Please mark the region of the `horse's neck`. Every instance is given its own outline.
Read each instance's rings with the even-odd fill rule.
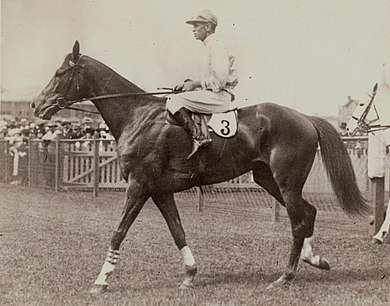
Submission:
[[[140,115],[138,111],[141,108],[147,112],[149,110],[148,105],[150,105],[150,111],[155,110],[156,97],[139,96],[133,95],[133,96],[117,98],[110,98],[99,100],[94,100],[93,102],[103,118],[115,138],[118,139],[124,128],[134,121],[134,116]],[[142,93],[144,91],[121,76],[100,62],[94,61],[88,70],[88,88],[89,94],[96,97],[105,95],[129,93]]]

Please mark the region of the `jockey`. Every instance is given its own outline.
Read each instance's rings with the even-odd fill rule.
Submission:
[[[196,40],[200,40],[204,45],[206,49],[207,58],[205,58],[199,79],[194,80],[188,79],[182,84],[175,86],[175,90],[184,92],[168,96],[166,107],[178,124],[182,125],[193,141],[193,145],[192,150],[187,159],[189,159],[197,152],[200,147],[208,145],[211,141],[204,136],[192,119],[189,111],[199,113],[209,114],[217,112],[225,112],[229,110],[230,104],[235,98],[232,92],[238,81],[234,64],[235,58],[215,33],[216,28],[218,23],[217,18],[210,10],[203,10],[186,23],[193,26],[193,32]]]

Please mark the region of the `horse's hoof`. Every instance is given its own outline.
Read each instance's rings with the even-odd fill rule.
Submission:
[[[107,290],[108,286],[109,285],[100,285],[94,284],[90,291],[91,294],[101,294],[105,292]]]
[[[330,270],[330,265],[328,261],[324,258],[320,256],[317,255],[317,256],[309,258],[302,258],[302,259],[304,262],[309,264],[314,267],[324,270]]]
[[[274,290],[278,289],[285,288],[287,287],[289,283],[287,281],[283,282],[276,281],[272,283],[267,287],[267,290]]]
[[[287,273],[289,274],[284,274],[278,279],[272,283],[267,287],[267,290],[271,290],[279,288],[285,288],[295,279],[295,275],[291,273]]]
[[[325,259],[326,258],[320,257],[319,264],[318,268],[324,270],[330,270],[330,266],[329,262]]]
[[[371,244],[375,244],[379,245],[383,243],[381,240],[374,238],[373,237],[370,241]]]
[[[274,283],[271,283],[267,288],[267,290],[273,290],[277,288],[281,288],[279,287],[281,286]]]
[[[179,287],[179,290],[186,290],[195,288],[195,285],[191,282],[192,283],[187,283],[183,282]]]

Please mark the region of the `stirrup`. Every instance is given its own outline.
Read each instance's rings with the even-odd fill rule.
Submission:
[[[193,140],[193,144],[192,151],[187,157],[186,159],[188,160],[202,147],[204,147],[210,144],[213,141],[210,139],[203,139],[199,140],[194,138]]]

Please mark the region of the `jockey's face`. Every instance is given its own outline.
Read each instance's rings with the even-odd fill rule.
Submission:
[[[194,35],[196,40],[199,40],[203,42],[210,34],[210,25],[207,23],[200,23],[202,22],[193,24],[193,29],[192,31]]]

